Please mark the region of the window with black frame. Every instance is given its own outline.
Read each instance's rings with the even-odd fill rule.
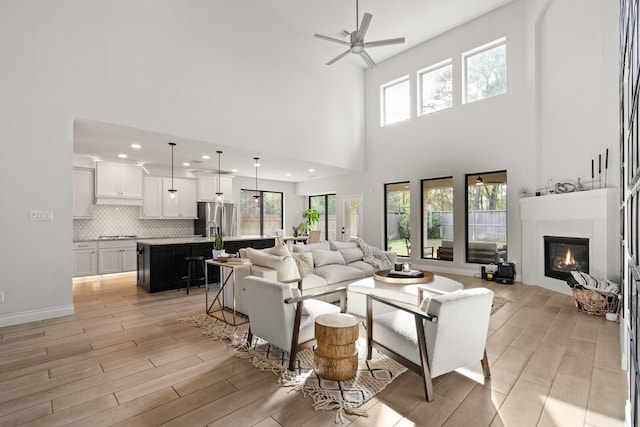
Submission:
[[[337,240],[336,208],[336,194],[325,194],[323,195],[319,195],[309,196],[309,205],[311,209],[316,209],[320,216],[317,228],[321,231],[320,240]]]
[[[507,260],[507,171],[495,171],[469,174],[465,175],[465,179],[467,191],[466,208],[467,212],[466,219],[467,224],[466,231],[467,235],[466,244],[466,263],[473,263],[488,264]]]
[[[407,180],[406,182],[401,182],[385,184],[385,249],[391,251],[396,252],[398,256],[409,257],[411,253],[410,205],[410,184]]]
[[[441,178],[427,179],[422,180],[422,258],[429,259],[436,259],[449,261],[453,261],[453,177],[445,177]]]
[[[241,189],[240,217],[240,232],[242,236],[269,235],[274,235],[275,230],[279,230],[283,229],[283,192],[260,191]]]

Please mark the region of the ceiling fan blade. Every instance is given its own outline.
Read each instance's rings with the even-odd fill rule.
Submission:
[[[367,51],[362,51],[360,54],[361,58],[362,58],[369,68],[373,68],[376,65],[372,58],[365,52]]]
[[[345,56],[350,53],[350,49],[347,50],[339,55],[328,62],[327,61],[326,65],[331,65]]]
[[[314,37],[329,41],[341,44],[348,46],[350,46],[350,43],[346,41],[318,34],[314,34]]]
[[[375,47],[389,45],[397,44],[401,44],[405,42],[405,38],[403,37],[399,37],[401,38],[397,38],[381,40],[369,42],[367,42],[363,45],[366,47]]]
[[[362,21],[358,30],[361,39],[364,39],[370,23],[372,18],[372,15],[368,13],[365,13],[363,17]]]

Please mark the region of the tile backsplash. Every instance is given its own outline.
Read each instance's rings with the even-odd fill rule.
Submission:
[[[95,239],[105,235],[134,235],[140,238],[169,237],[182,237],[194,235],[194,220],[164,219],[139,219],[140,207],[134,206],[95,205],[92,219],[73,219],[74,240],[88,240]]]

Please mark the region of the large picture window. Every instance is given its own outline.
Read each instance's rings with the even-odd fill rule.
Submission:
[[[409,257],[411,253],[410,207],[410,194],[409,181],[403,182],[385,184],[385,210],[386,214],[385,221],[385,232],[386,236],[385,249],[391,251],[396,252],[398,256],[404,256]]]
[[[464,70],[464,102],[469,103],[502,94],[507,93],[507,82],[506,39],[502,38],[493,42],[463,54]]]
[[[467,193],[467,225],[466,262],[473,263],[489,264],[507,260],[507,171],[502,171],[470,174],[466,175]]]
[[[381,126],[384,126],[410,119],[410,84],[409,77],[405,76],[400,79],[387,83],[381,86]]]
[[[445,178],[428,179],[422,180],[422,258],[431,259],[437,259],[453,261],[453,181],[452,177],[443,177]]]
[[[451,59],[446,61],[432,66],[418,72],[418,81],[420,86],[419,93],[420,93],[418,111],[418,115],[425,115],[452,107],[453,97],[452,92],[453,84]]]
[[[320,239],[323,240],[337,240],[336,209],[336,194],[326,194],[324,195],[319,195],[309,196],[309,204],[310,208],[317,210],[320,216],[318,227],[321,232]]]
[[[275,230],[283,229],[283,193],[278,192],[247,190],[243,189],[241,191],[240,218],[240,232],[242,236],[273,235]]]

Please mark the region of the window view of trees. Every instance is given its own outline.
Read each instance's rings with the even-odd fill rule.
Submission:
[[[504,39],[502,39],[499,45],[495,45],[479,52],[465,56],[465,102],[471,102],[506,93],[507,87],[506,46]]]
[[[467,262],[474,263],[483,263],[487,264],[492,262],[507,261],[507,175],[506,171],[495,172],[466,175],[467,193]]]
[[[423,243],[422,252],[422,258],[437,259],[441,259],[453,261],[453,180],[451,176],[446,178],[430,179],[422,180],[422,239]]]
[[[410,213],[410,200],[409,181],[390,184],[385,184],[385,208],[386,216],[385,220],[386,240],[386,250],[397,252],[398,256],[410,256],[411,246]]]
[[[337,240],[336,208],[336,194],[327,194],[325,195],[317,195],[309,197],[309,204],[310,208],[317,210],[320,215],[320,219],[318,223],[318,227],[321,231],[321,240]]]
[[[399,122],[410,118],[410,84],[408,76],[399,81],[392,82],[382,86],[381,91],[382,104],[381,125],[383,126]]]
[[[240,215],[240,232],[242,236],[257,235],[272,235],[275,230],[279,230],[283,228],[283,193],[277,192],[246,190],[244,188],[241,192]],[[259,195],[257,202],[254,196]]]
[[[453,96],[452,91],[452,69],[451,60],[445,65],[437,65],[419,74],[421,89],[421,115],[427,114],[452,107]]]

